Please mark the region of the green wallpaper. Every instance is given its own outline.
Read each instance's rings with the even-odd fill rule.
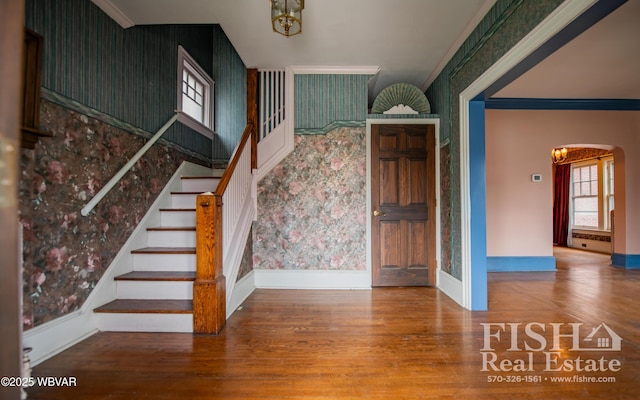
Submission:
[[[180,124],[176,124],[164,135],[165,139],[208,158],[226,158],[241,135],[246,119],[246,93],[246,69],[221,28],[216,25],[172,25],[121,27],[89,0],[27,0],[25,25],[44,37],[42,87],[62,98],[77,103],[146,132],[154,133],[172,116],[176,107],[177,67],[177,47],[181,44],[215,81],[214,95],[217,131],[220,143],[211,140]]]
[[[353,126],[364,126],[367,116],[368,99],[367,94],[367,86],[370,75],[328,74],[296,74],[294,83],[295,87],[295,132],[301,134],[309,134],[326,133],[338,127]]]
[[[213,78],[215,82],[215,125],[219,140],[214,142],[213,155],[214,160],[228,160],[245,130],[247,118],[246,105],[246,67],[220,26],[215,24],[213,31],[214,38],[213,49]]]
[[[460,182],[459,99],[459,94],[472,83],[563,2],[562,0],[498,0],[492,8],[463,44],[429,88],[426,93],[432,107],[432,112],[441,115],[440,135],[442,144],[441,152],[446,152],[447,165],[441,164],[441,180],[447,184],[441,186],[441,191],[448,191],[440,194],[442,199],[449,199],[449,204],[442,204],[441,224],[443,233],[442,254],[443,263],[442,268],[456,278],[461,280],[461,237]]]

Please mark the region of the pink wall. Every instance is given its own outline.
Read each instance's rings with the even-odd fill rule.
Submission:
[[[640,195],[640,157],[635,157],[640,151],[640,112],[624,111],[548,111],[526,110],[486,110],[487,199],[487,256],[552,256],[552,184],[550,152],[553,147],[576,145],[614,146],[615,169],[616,213],[615,219],[616,231],[614,252],[621,254],[640,254],[640,202],[636,200]],[[542,183],[531,182],[531,173],[542,173]]]

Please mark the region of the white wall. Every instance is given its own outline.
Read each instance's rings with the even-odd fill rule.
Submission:
[[[640,167],[640,127],[640,112],[630,111],[584,111],[486,110],[487,202],[487,253],[488,257],[513,256],[552,256],[552,209],[553,203],[550,152],[552,148],[561,146],[594,145],[614,147],[616,208],[615,222],[616,232],[614,252],[621,254],[640,254],[640,230],[632,228],[640,226]],[[542,173],[542,183],[531,182],[531,173]]]

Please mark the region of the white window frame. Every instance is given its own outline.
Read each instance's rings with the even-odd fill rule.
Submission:
[[[609,232],[611,228],[609,200],[610,197],[613,197],[613,176],[608,175],[613,173],[613,168],[607,168],[608,164],[614,165],[614,161],[613,157],[607,157],[605,158],[574,163],[571,164],[571,187],[570,194],[571,198],[570,207],[570,221],[571,229],[598,231],[605,231]],[[592,165],[597,165],[598,183],[598,191],[597,195],[598,203],[598,226],[594,227],[590,226],[576,225],[574,219],[574,192],[573,169]]]
[[[603,160],[603,181],[604,185],[603,190],[603,200],[604,226],[606,230],[610,231],[612,222],[611,219],[611,212],[615,207],[615,186],[614,175],[615,163],[613,157],[609,157],[604,159]]]
[[[601,228],[601,216],[602,212],[601,201],[601,167],[597,161],[587,161],[585,162],[572,163],[571,168],[571,211],[572,229],[598,230]],[[579,225],[575,224],[575,202],[576,196],[574,188],[575,187],[574,174],[575,169],[590,167],[596,166],[597,176],[597,181],[598,189],[595,195],[593,193],[589,196],[579,196],[582,197],[596,197],[597,203],[598,221],[597,226],[593,226]]]
[[[214,106],[213,99],[214,81],[198,64],[188,53],[182,46],[178,46],[177,90],[177,107],[176,112],[178,115],[178,121],[201,134],[211,139],[214,137]],[[204,87],[203,100],[203,122],[198,121],[183,111],[183,73],[185,69]]]

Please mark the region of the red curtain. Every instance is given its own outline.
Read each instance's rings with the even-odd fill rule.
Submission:
[[[554,189],[553,225],[553,243],[562,246],[567,246],[567,240],[569,224],[569,213],[571,165],[570,164],[556,165]]]

